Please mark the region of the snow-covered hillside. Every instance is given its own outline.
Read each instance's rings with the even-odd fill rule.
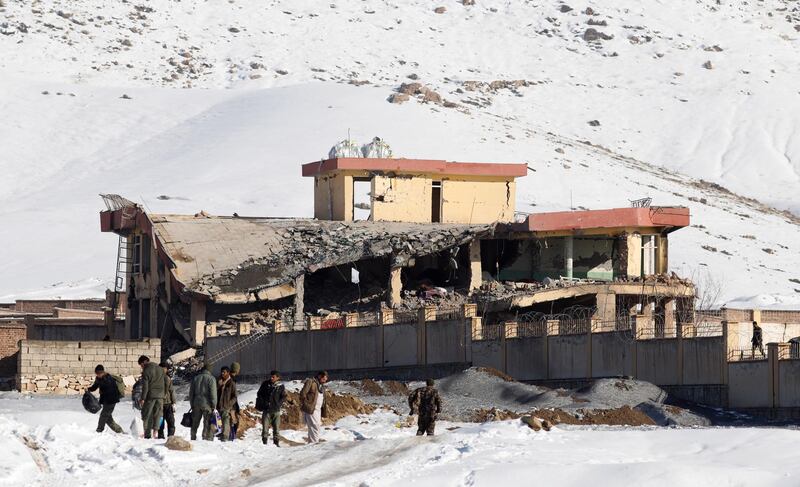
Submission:
[[[630,199],[651,196],[656,204],[690,206],[694,226],[672,234],[672,267],[680,273],[720,284],[724,300],[767,294],[786,303],[794,302],[800,291],[800,219],[800,65],[800,5],[795,1],[717,1],[522,2],[479,0],[467,7],[459,1],[265,2],[102,2],[95,0],[36,2],[0,0],[0,131],[0,301],[27,295],[98,294],[112,274],[116,249],[115,237],[99,233],[97,192],[121,193],[155,211],[255,215],[311,215],[311,182],[300,177],[300,164],[321,158],[333,143],[349,135],[362,142],[380,134],[400,156],[470,161],[527,162],[533,171],[519,182],[519,211],[626,206]],[[440,95],[393,105],[386,100],[404,81],[422,83]]]

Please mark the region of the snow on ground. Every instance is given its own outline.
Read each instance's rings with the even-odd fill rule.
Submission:
[[[517,421],[476,424],[439,422],[434,438],[415,438],[415,429],[398,426],[403,418],[382,409],[366,417],[347,417],[323,432],[324,444],[277,448],[261,444],[259,430],[251,430],[243,440],[228,444],[195,442],[191,453],[165,449],[163,440],[146,440],[108,432],[96,434],[96,416],[83,411],[78,396],[54,397],[1,393],[0,404],[0,485],[125,486],[254,485],[402,486],[412,484],[420,487],[522,485],[577,486],[633,486],[637,485],[660,486],[788,486],[800,484],[800,470],[794,452],[800,433],[795,429],[761,428],[684,428],[556,427],[549,433],[536,433]],[[128,399],[117,406],[116,418],[126,431],[135,415]],[[285,431],[285,437],[299,442],[304,432]],[[25,435],[40,448],[32,451],[20,440]],[[185,402],[178,403],[178,417],[189,408]],[[178,426],[178,435],[188,438],[188,429]],[[41,470],[31,455],[40,456]]]
[[[792,1],[671,2],[627,0],[616,2],[567,2],[572,9],[562,13],[562,1],[522,2],[483,0],[470,7],[448,0],[445,14],[434,14],[431,2],[371,0],[335,4],[303,1],[189,3],[164,0],[111,3],[94,0],[55,0],[46,4],[6,1],[0,26],[0,142],[0,236],[5,256],[0,262],[0,298],[69,295],[89,278],[112,279],[117,239],[99,233],[97,193],[118,192],[154,211],[254,215],[311,216],[312,181],[301,178],[299,164],[324,157],[329,147],[349,134],[363,143],[376,135],[387,138],[398,156],[472,161],[525,162],[533,169],[518,185],[518,210],[530,211],[627,206],[628,200],[648,196],[660,205],[681,204],[691,207],[694,227],[672,234],[672,269],[718,289],[719,302],[799,293],[796,265],[800,244],[797,219],[742,197],[756,198],[773,207],[800,212],[800,94],[797,87],[800,8]],[[392,106],[385,98],[411,75],[460,108],[410,102]],[[527,87],[468,90],[464,81],[529,80]],[[614,38],[589,43],[582,37],[589,26]],[[100,296],[100,286],[86,288],[85,296]],[[737,194],[730,194],[697,178],[723,185]]]

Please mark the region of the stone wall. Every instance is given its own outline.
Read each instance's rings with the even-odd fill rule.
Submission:
[[[19,349],[19,342],[26,339],[26,328],[24,324],[11,322],[7,324],[0,325],[0,378],[7,377],[12,377],[16,375]]]
[[[135,377],[142,373],[137,361],[140,355],[147,355],[151,361],[158,363],[161,357],[161,345],[159,339],[144,339],[140,341],[70,341],[24,340],[20,343],[18,362],[19,375],[17,383],[20,391],[28,392],[64,394],[80,394],[94,381],[94,369],[96,365],[103,364],[107,372],[124,377],[127,387],[132,387]]]

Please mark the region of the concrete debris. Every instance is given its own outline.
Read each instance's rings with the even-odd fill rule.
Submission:
[[[493,233],[494,225],[468,225],[318,221],[297,219],[281,220],[210,217],[202,212],[197,215],[208,222],[190,233],[183,221],[168,225],[170,217],[157,216],[154,225],[169,243],[170,256],[178,265],[180,275],[182,264],[186,272],[197,275],[196,279],[186,283],[189,290],[214,297],[224,293],[243,293],[251,296],[251,301],[260,300],[259,291],[272,287],[292,283],[296,277],[323,269],[379,257],[391,258],[391,266],[405,266],[414,257],[434,254]],[[219,232],[224,232],[224,240],[215,240],[211,225],[218,226]],[[197,231],[208,236],[202,243],[191,239]],[[221,254],[220,249],[231,248],[230,256]],[[240,261],[237,255],[248,256]]]
[[[609,40],[613,39],[613,35],[606,34],[593,28],[587,28],[583,35],[583,39],[588,42],[598,41],[605,40]]]

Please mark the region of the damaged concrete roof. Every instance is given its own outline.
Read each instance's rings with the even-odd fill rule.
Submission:
[[[402,265],[411,257],[432,254],[492,233],[495,225],[424,224],[387,222],[345,222],[304,219],[279,219],[178,215],[149,215],[155,235],[165,252],[174,264],[173,275],[190,292],[207,295],[216,302],[240,302],[258,299],[273,299],[293,294],[294,279],[301,274],[369,258],[391,256],[394,264]]]

